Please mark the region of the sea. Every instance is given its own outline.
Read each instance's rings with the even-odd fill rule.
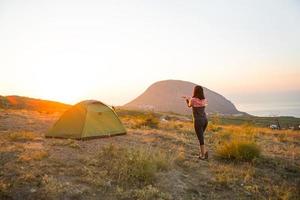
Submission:
[[[287,102],[269,103],[263,102],[265,103],[237,103],[235,104],[238,110],[241,111],[246,112],[249,114],[256,116],[263,116],[261,117],[270,116],[291,116],[295,117],[300,118],[300,102]]]

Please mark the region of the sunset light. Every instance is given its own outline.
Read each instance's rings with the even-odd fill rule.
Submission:
[[[71,199],[86,200],[190,200],[224,200],[245,199],[300,200],[300,0],[74,0],[0,0],[0,199],[31,200],[67,200]]]
[[[300,44],[299,7],[297,2],[284,3],[284,2],[271,3],[256,1],[248,5],[238,1],[229,7],[223,2],[217,5],[212,2],[194,2],[190,4],[178,2],[171,5],[165,4],[135,1],[136,6],[132,7],[123,1],[118,3],[91,1],[87,4],[77,1],[61,3],[57,1],[22,2],[18,1],[1,1],[0,20],[0,51],[1,55],[0,64],[1,72],[0,87],[2,96],[16,94],[73,103],[86,99],[95,98],[112,104],[123,105],[139,94],[155,81],[173,79],[191,81],[222,93],[238,104],[246,89],[254,97],[256,92],[264,92],[267,98],[269,92],[276,92],[279,96],[283,91],[298,92],[300,83],[300,74],[298,48]]]

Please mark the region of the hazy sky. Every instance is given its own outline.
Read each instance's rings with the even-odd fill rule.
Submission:
[[[241,101],[246,98],[262,98],[262,94],[294,93],[300,91],[300,0],[235,0],[228,1],[200,0],[188,1],[162,0],[136,1],[122,0],[118,1],[84,0],[80,1],[70,0],[27,1],[0,0],[0,94],[4,95],[15,94],[57,100],[70,103],[74,103],[83,99],[98,99],[111,104],[122,104],[137,96],[155,81],[166,79],[182,79],[200,84],[218,92],[235,101]]]

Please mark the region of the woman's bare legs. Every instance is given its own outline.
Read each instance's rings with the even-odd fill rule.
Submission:
[[[200,145],[199,154],[199,158],[204,159],[208,159],[208,152],[205,147],[204,145]]]
[[[204,157],[205,153],[205,146],[204,145],[200,145],[200,157]]]

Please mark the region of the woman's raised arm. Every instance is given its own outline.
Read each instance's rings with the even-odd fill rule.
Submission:
[[[188,107],[192,107],[192,105],[191,98],[186,96],[181,97],[184,98]]]

